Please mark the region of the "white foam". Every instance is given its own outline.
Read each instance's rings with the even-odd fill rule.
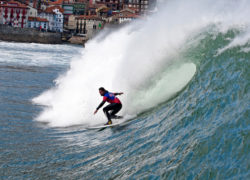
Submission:
[[[218,50],[217,56],[218,55],[219,55],[226,51],[226,50],[231,49],[238,46],[239,47],[241,47],[245,45],[249,45],[248,44],[250,41],[250,29],[247,29],[242,32],[236,37],[230,41],[230,43],[226,46]],[[248,51],[249,48],[243,47],[242,52],[247,51]]]

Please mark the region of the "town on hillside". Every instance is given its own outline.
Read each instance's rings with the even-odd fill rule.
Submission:
[[[0,24],[4,24],[9,26],[21,28],[31,28],[43,32],[53,32],[62,33],[63,37],[67,39],[74,37],[81,37],[85,39],[89,39],[92,37],[108,24],[114,24],[116,25],[128,23],[135,19],[143,17],[154,12],[156,4],[156,0],[14,0],[0,0]]]

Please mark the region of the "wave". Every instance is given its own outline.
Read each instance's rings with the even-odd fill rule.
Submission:
[[[197,1],[193,0],[187,2],[179,1],[169,1],[165,3],[159,8],[159,12],[145,20],[137,21],[120,29],[112,30],[107,29],[98,36],[86,44],[86,47],[82,54],[81,58],[72,60],[68,71],[56,79],[56,86],[50,89],[33,99],[34,103],[40,104],[46,106],[36,120],[48,122],[52,126],[69,126],[78,124],[92,125],[106,121],[101,111],[97,116],[93,116],[93,112],[101,100],[101,98],[98,94],[98,88],[102,86],[106,88],[110,91],[123,91],[125,94],[121,98],[124,107],[121,113],[124,115],[135,115],[157,106],[161,103],[165,102],[183,89],[194,76],[203,59],[208,54],[200,54],[203,47],[208,37],[215,40],[218,36],[227,34],[231,31],[235,31],[232,36],[223,36],[223,46],[214,47],[215,52],[214,57],[218,56],[229,49],[238,46],[243,46],[242,51],[246,51],[248,47],[244,46],[249,42],[249,13],[250,2],[242,0],[236,2],[226,0],[218,2],[214,0]]]

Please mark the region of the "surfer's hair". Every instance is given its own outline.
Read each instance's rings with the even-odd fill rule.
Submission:
[[[103,91],[107,91],[104,87],[100,87],[99,90]]]

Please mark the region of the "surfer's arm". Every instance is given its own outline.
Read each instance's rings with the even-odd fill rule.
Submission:
[[[96,109],[96,112],[104,105],[106,101],[102,101]]]
[[[122,95],[124,93],[122,92],[118,93],[114,93],[115,96],[120,95]]]

